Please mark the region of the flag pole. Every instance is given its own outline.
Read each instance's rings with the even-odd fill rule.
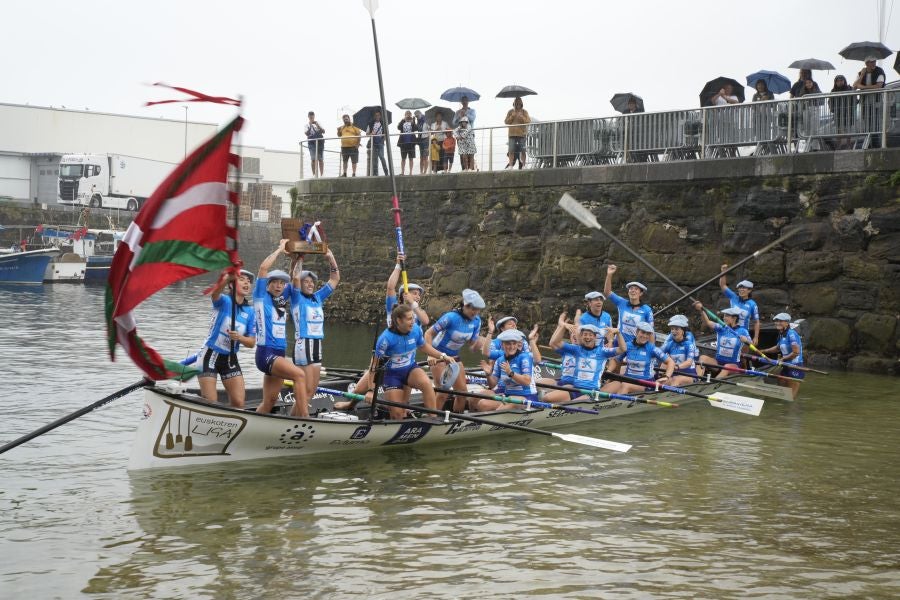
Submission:
[[[230,190],[229,196],[234,212],[234,228],[232,263],[233,280],[231,284],[231,320],[230,331],[234,331],[236,326],[236,315],[237,311],[236,298],[236,289],[240,272],[241,262],[238,255],[239,243],[240,197],[240,191]],[[237,154],[236,169],[236,189],[241,190],[242,157]],[[229,362],[233,356],[235,359],[238,344],[237,340],[232,340]],[[237,116],[241,117],[244,95],[238,95]],[[233,145],[237,148],[241,148],[241,133],[239,128],[235,135],[236,139]]]

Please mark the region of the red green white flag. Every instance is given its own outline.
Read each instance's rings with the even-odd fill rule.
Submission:
[[[233,133],[240,129],[244,119],[236,117],[231,123],[187,157],[166,179],[147,201],[127,230],[112,262],[106,290],[105,308],[107,325],[107,338],[111,360],[115,360],[115,345],[120,344],[139,368],[152,380],[171,379],[186,379],[195,375],[197,371],[165,359],[138,337],[133,311],[145,299],[172,283],[210,271],[232,267],[239,264],[237,253],[237,230],[227,220],[229,202],[237,206],[238,196],[227,188],[228,165],[237,166],[237,157],[230,152]]]

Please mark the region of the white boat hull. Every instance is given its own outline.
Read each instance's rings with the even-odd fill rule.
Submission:
[[[376,447],[410,444],[427,445],[479,438],[511,430],[496,426],[450,419],[428,418],[400,421],[335,420],[323,418],[295,418],[287,416],[260,414],[207,403],[195,395],[180,393],[169,384],[145,389],[143,417],[138,427],[128,468],[132,470],[203,465],[225,462],[283,457],[298,459],[314,454],[370,450]],[[512,410],[477,414],[500,423],[509,423],[542,429],[552,429],[595,419],[636,414],[652,410],[672,410],[648,404],[613,400],[571,404],[579,407],[599,410],[599,415],[569,412],[559,409]],[[698,398],[668,393],[654,393],[653,398],[681,404],[698,401]],[[721,383],[711,382],[690,387],[702,393],[710,393],[722,387]]]

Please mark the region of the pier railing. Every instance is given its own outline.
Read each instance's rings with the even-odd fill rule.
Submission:
[[[811,95],[793,99],[605,117],[536,122],[527,125],[525,138],[526,168],[549,168],[591,165],[607,165],[678,160],[713,159],[820,151],[853,150],[900,145],[900,90],[887,88],[880,90]],[[480,171],[503,171],[510,162],[508,147],[510,125],[474,128],[477,149],[475,164]],[[324,147],[324,177],[336,177],[341,172],[340,137],[327,137],[322,140]],[[366,147],[369,137],[363,136],[359,151],[358,177],[374,173],[375,153]],[[385,147],[384,152],[392,151],[395,172],[400,174],[402,165],[396,123],[392,123],[390,135],[391,147]],[[307,141],[301,143],[300,180],[314,177],[307,149]],[[421,171],[421,146],[416,144],[412,172],[417,176]],[[451,172],[459,172],[461,168],[458,152],[454,157]],[[429,156],[426,172],[433,173]],[[379,166],[378,173],[385,176],[386,170]]]

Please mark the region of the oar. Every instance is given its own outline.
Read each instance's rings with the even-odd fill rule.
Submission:
[[[631,445],[573,434],[564,434],[508,423],[504,423],[484,418],[476,417],[466,414],[462,414],[399,403],[381,399],[380,404],[442,416],[447,420],[451,418],[489,425],[495,427],[512,429],[542,435],[555,437],[564,441],[622,452],[630,451]],[[350,399],[363,400],[363,396],[346,392],[324,388],[317,388],[317,390],[335,394],[339,394]]]
[[[596,415],[600,412],[592,409],[585,409],[578,407],[561,405],[540,401],[531,401],[503,395],[483,394],[457,391],[450,388],[435,387],[435,392],[468,397],[493,400],[499,402],[523,405],[527,408],[534,407],[552,409],[560,409],[569,412],[575,412]]]
[[[629,402],[643,403],[657,405],[661,407],[678,408],[680,404],[661,401],[636,396],[603,392],[599,390],[593,390],[574,388],[549,384],[535,383],[537,387],[571,392],[574,391],[597,398],[598,397],[621,400]]]
[[[62,425],[78,418],[101,407],[106,404],[152,382],[146,378],[141,380],[123,388],[112,394],[46,425],[28,434],[18,438],[0,447],[0,454],[27,442],[56,428]]]
[[[655,381],[639,379],[628,376],[606,372],[606,376],[612,379],[663,390],[684,395],[707,399],[712,406],[755,416],[759,415],[764,404],[762,400],[750,397],[719,392],[707,395],[675,386],[663,385]]]
[[[734,381],[727,379],[715,379],[714,381],[737,387],[741,387],[760,395],[779,400],[788,401],[793,401],[793,393],[789,388],[761,383],[753,383]],[[713,382],[712,376],[708,373],[704,376],[688,372],[676,370],[673,374],[692,378],[698,381]],[[657,372],[664,372],[664,369],[657,368]]]
[[[828,372],[807,367],[783,362],[784,361],[769,358],[765,356],[758,356],[745,353],[742,353],[742,356],[749,359],[773,365],[786,367],[806,372],[810,372],[825,375],[829,375]]]
[[[715,365],[705,364],[702,366],[716,369],[725,370],[730,372],[744,374],[759,377],[772,378],[784,381],[802,382],[802,380],[794,378],[751,369],[745,369],[732,365]]]

